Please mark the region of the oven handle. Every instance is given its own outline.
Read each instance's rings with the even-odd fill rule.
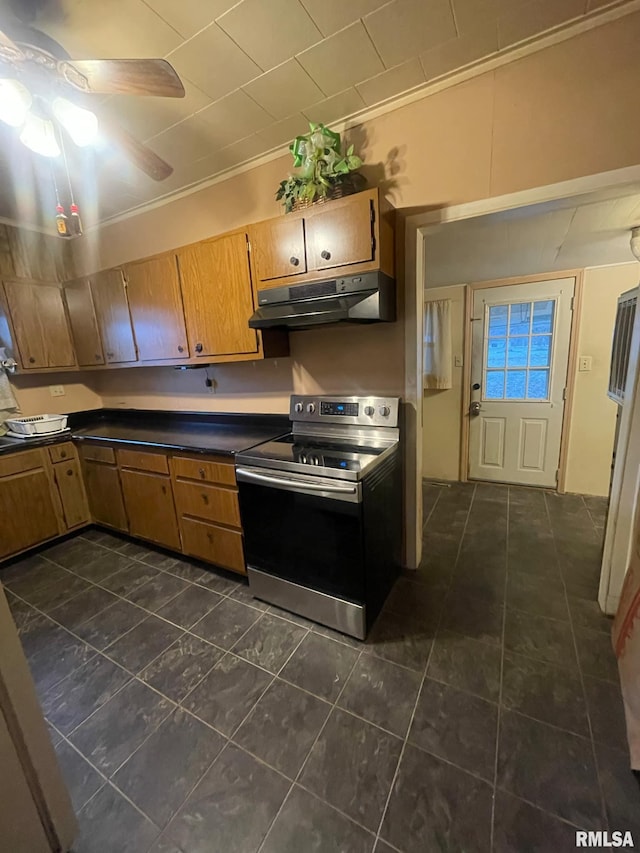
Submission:
[[[291,478],[282,478],[275,476],[259,473],[255,471],[242,468],[237,468],[236,473],[238,481],[252,481],[265,483],[281,489],[290,491],[297,490],[303,490],[315,492],[320,492],[344,495],[356,495],[358,490],[356,485],[343,486],[331,485],[324,483],[314,483],[310,481],[302,481]]]

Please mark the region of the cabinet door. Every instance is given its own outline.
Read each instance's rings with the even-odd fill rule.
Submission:
[[[305,225],[303,219],[284,216],[257,224],[252,229],[252,250],[258,281],[264,281],[299,274],[308,271],[305,253]]]
[[[126,532],[128,528],[122,493],[118,468],[97,462],[86,460],[83,467],[86,490],[93,521]]]
[[[84,366],[104,364],[104,358],[90,284],[88,278],[64,284],[64,292],[78,364]]]
[[[75,366],[75,356],[61,290],[58,285],[7,281],[5,285],[6,296],[15,335],[15,340],[24,369],[35,369],[65,367]]]
[[[139,356],[141,361],[188,358],[189,352],[176,256],[172,254],[128,265],[125,270],[129,303]]]
[[[158,543],[174,550],[180,550],[180,540],[170,480],[168,476],[152,473],[127,470],[121,470],[122,488],[130,527],[130,534]]]
[[[374,258],[373,222],[372,217],[372,202],[367,194],[361,195],[357,194],[350,198],[342,204],[328,207],[325,211],[317,212],[305,219],[307,262],[309,270],[318,270],[370,261]]]
[[[73,459],[68,462],[60,462],[53,466],[55,480],[60,496],[67,530],[88,522],[90,518],[85,491],[78,461]]]
[[[253,312],[253,301],[246,235],[241,232],[198,244],[180,251],[178,257],[190,348],[193,355],[204,357],[215,355],[257,352],[257,333],[248,327],[248,321]]]
[[[123,275],[119,269],[102,271],[91,278],[91,286],[99,328],[101,334],[106,362],[111,363],[133,362],[137,360],[136,349]]]
[[[0,517],[2,521],[2,534],[0,538],[0,557],[4,557],[24,550],[59,535],[58,521],[52,499],[50,483],[44,468],[36,468],[25,472],[20,472],[0,478]]]

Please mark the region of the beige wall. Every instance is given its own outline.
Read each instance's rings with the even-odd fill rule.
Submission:
[[[640,263],[618,265],[585,270],[578,348],[579,355],[592,356],[592,370],[587,372],[576,371],[568,451],[566,487],[568,491],[585,494],[608,495],[617,407],[606,395],[608,384],[612,336],[618,295],[638,285],[640,278]]]
[[[576,371],[567,457],[567,470],[565,487],[568,492],[603,496],[608,495],[617,406],[606,397],[612,337],[618,296],[624,291],[636,286],[640,277],[640,265],[634,263],[585,270],[583,297],[579,328],[578,354],[592,357],[592,370],[587,372]],[[459,480],[462,397],[462,369],[454,368],[452,390],[425,392],[423,404],[423,477],[430,479]],[[425,299],[452,298],[452,354],[461,354],[464,324],[464,285],[426,290]]]
[[[452,370],[452,388],[447,390],[425,390],[423,405],[423,476],[428,479],[459,480],[461,428],[461,414],[463,368],[454,366]],[[457,285],[429,290],[425,292],[425,300],[442,299],[451,299],[451,330],[452,354],[462,356],[464,347],[463,333],[464,319],[465,285]]]
[[[10,382],[19,407],[20,413],[24,416],[38,414],[55,414],[99,408],[103,405],[101,398],[94,386],[95,382],[94,375],[85,373],[54,373],[46,375],[30,376],[23,373],[10,376]],[[60,397],[51,397],[48,386],[62,384],[65,390],[65,395]]]

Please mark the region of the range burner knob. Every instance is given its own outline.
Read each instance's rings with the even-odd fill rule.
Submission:
[[[317,466],[320,464],[319,458],[317,455],[313,454],[309,457],[310,464]]]
[[[313,414],[315,412],[316,408],[316,407],[315,403],[308,403],[307,406],[307,411],[309,414]]]
[[[301,463],[306,464],[308,460],[306,455],[305,453],[301,453],[300,456],[300,462],[303,462]]]
[[[370,417],[371,417],[375,414],[375,410],[373,406],[366,406],[364,409],[364,414]]]
[[[390,408],[387,406],[382,406],[379,408],[379,412],[381,416],[385,417],[389,416],[390,412]]]
[[[294,406],[294,411],[297,413],[301,413],[303,410],[303,405],[301,402],[297,402]]]

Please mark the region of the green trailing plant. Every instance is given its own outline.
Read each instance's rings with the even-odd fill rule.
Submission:
[[[281,182],[276,193],[276,199],[282,201],[286,212],[293,210],[297,202],[313,202],[331,195],[338,186],[350,192],[356,191],[364,186],[364,178],[355,171],[363,164],[361,158],[354,153],[354,146],[350,145],[343,153],[340,134],[331,130],[321,123],[309,123],[310,130],[308,134],[296,137],[289,147],[294,160],[294,166],[298,171]]]

